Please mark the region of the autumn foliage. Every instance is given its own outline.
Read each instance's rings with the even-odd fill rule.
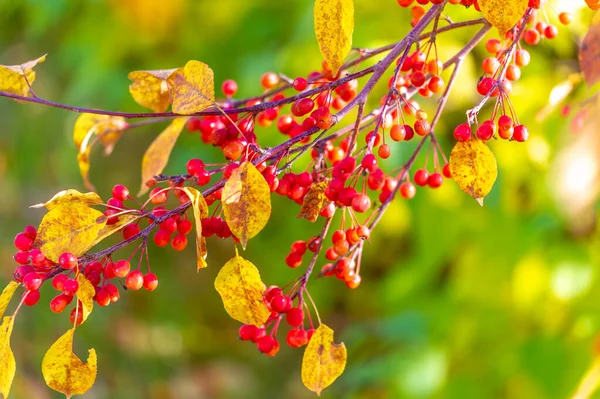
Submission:
[[[521,123],[511,103],[511,90],[531,58],[526,48],[557,36],[557,27],[544,22],[545,12],[556,12],[542,0],[432,0],[428,1],[398,0],[399,6],[410,7],[412,31],[398,42],[375,50],[352,48],[354,9],[353,0],[314,0],[314,26],[316,39],[324,61],[321,70],[291,79],[269,71],[260,78],[265,91],[249,99],[236,99],[237,83],[228,79],[221,86],[222,97],[216,93],[213,70],[206,64],[192,59],[180,68],[129,72],[131,97],[148,113],[128,113],[79,108],[42,99],[34,93],[35,69],[47,56],[15,66],[0,66],[0,96],[81,112],[73,129],[76,158],[87,193],[66,189],[36,208],[47,209],[38,227],[28,226],[15,237],[15,276],[0,295],[0,393],[7,398],[17,368],[9,340],[20,307],[37,305],[40,287],[51,285],[58,293],[49,306],[55,314],[70,309],[70,328],[52,344],[43,359],[42,372],[47,386],[69,397],[85,393],[93,386],[98,368],[96,352],[91,348],[85,363],[72,352],[75,333],[96,308],[115,303],[125,290],[156,290],[158,276],[149,269],[148,245],[184,250],[192,239],[197,252],[197,272],[207,267],[207,237],[214,236],[232,242],[232,257],[220,270],[214,284],[228,315],[241,323],[239,338],[254,343],[260,352],[274,357],[284,343],[293,348],[304,347],[301,376],[304,386],[318,394],[343,373],[347,359],[346,345],[335,342],[334,331],[321,321],[308,289],[311,277],[336,277],[352,290],[361,286],[361,253],[391,201],[410,200],[422,189],[456,183],[460,189],[483,205],[499,174],[495,156],[486,142],[492,139],[506,140],[505,145],[516,145],[529,139],[529,129]],[[324,225],[319,235],[296,241],[284,261],[290,268],[306,267],[294,281],[271,284],[268,269],[243,257],[243,251],[270,222],[273,194],[288,198],[298,218]],[[125,133],[137,125],[169,122],[155,138],[141,160],[140,188],[133,191],[118,183],[107,200],[96,194],[89,176],[93,148],[100,145],[108,156]],[[451,149],[443,149],[434,133],[464,60],[493,28],[495,37],[482,44],[490,55],[481,64],[482,79],[472,83],[482,100],[466,113],[465,121],[452,132],[457,144]],[[203,142],[222,149],[224,162],[214,166],[199,158],[190,159],[180,175],[169,176],[162,174],[182,131],[198,132]],[[580,58],[583,78],[590,86],[600,81],[600,21],[597,14],[581,45]],[[439,59],[435,36],[468,26],[477,26],[481,29],[451,58]],[[419,141],[413,154],[384,171],[381,160],[393,157],[389,142]],[[456,22],[443,18],[446,7],[473,7],[481,13],[477,19]],[[261,144],[261,128],[274,124],[285,139],[269,149]],[[388,92],[375,108],[366,100],[378,82],[388,82]],[[434,115],[420,109],[419,98],[438,97]],[[95,252],[94,247],[109,236],[121,236],[119,243]],[[3,315],[17,290],[25,290],[10,317]],[[134,243],[128,259],[116,259],[114,252]],[[299,157],[309,158],[309,167],[301,171],[292,167]],[[416,156],[423,152],[429,155],[423,168],[415,167]],[[335,212],[344,213],[341,226],[332,226]],[[366,66],[367,61],[378,54],[386,54],[379,62]],[[599,2],[585,0],[590,9],[598,9]],[[453,70],[447,82],[441,77],[443,70]],[[569,14],[561,13],[560,21],[568,25]]]

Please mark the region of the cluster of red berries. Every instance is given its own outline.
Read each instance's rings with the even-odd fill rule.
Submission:
[[[315,331],[310,320],[310,329],[304,329],[305,315],[299,300],[298,301],[298,306],[294,308],[292,298],[284,294],[280,287],[272,286],[265,291],[263,298],[266,305],[271,312],[271,314],[265,325],[260,327],[249,324],[241,326],[239,330],[239,338],[246,341],[251,341],[255,343],[259,351],[269,356],[274,356],[280,351],[280,345],[277,339],[277,333],[282,319],[285,318],[286,323],[291,327],[286,336],[286,341],[289,346],[293,348],[301,347],[307,344]],[[271,329],[270,333],[267,332]]]
[[[295,268],[299,267],[302,263],[303,259],[302,259],[307,250],[312,252],[316,252],[319,247],[320,241],[319,237],[314,237],[306,241],[300,240],[296,241],[291,245],[290,252],[285,259],[285,263],[291,268]]]

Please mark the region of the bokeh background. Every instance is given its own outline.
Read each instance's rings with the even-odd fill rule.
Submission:
[[[594,343],[600,328],[599,234],[596,223],[600,147],[594,110],[574,118],[578,103],[591,95],[580,83],[567,100],[573,104],[571,117],[563,117],[555,100],[560,90],[551,90],[578,71],[577,44],[593,15],[578,8],[584,1],[550,1],[556,10],[575,12],[574,24],[560,28],[560,37],[531,49],[533,61],[514,88],[512,100],[522,123],[528,124],[532,139],[527,143],[492,142],[501,173],[483,208],[448,181],[439,191],[421,190],[413,201],[395,201],[363,252],[362,285],[353,292],[336,280],[313,280],[309,286],[324,321],[336,330],[336,338],[347,345],[349,357],[346,373],[321,395],[325,398],[567,398],[595,356]],[[259,76],[269,70],[302,77],[319,68],[321,60],[312,29],[312,2],[304,0],[198,0],[93,0],[0,0],[0,63],[11,66],[48,53],[47,61],[37,68],[36,93],[45,98],[74,105],[135,112],[141,110],[128,95],[128,71],[179,67],[194,58],[213,67],[217,84],[230,77],[239,81],[239,97],[260,94]],[[314,398],[300,383],[301,351],[283,347],[275,359],[260,355],[253,345],[236,340],[238,323],[228,318],[212,283],[220,266],[233,255],[232,243],[209,238],[209,268],[196,274],[193,246],[182,253],[151,247],[151,265],[161,282],[156,292],[125,292],[117,304],[96,310],[76,334],[75,350],[82,358],[92,346],[99,354],[99,379],[87,398]],[[71,136],[75,113],[0,98],[0,284],[8,282],[14,269],[12,239],[27,224],[38,225],[44,212],[27,208],[68,187],[83,190]],[[20,311],[11,343],[19,366],[11,397],[18,399],[63,397],[46,388],[39,368],[46,349],[69,327],[68,312],[56,316],[47,308],[54,290],[44,287],[39,305]],[[297,205],[274,196],[274,214],[268,227],[251,242],[245,256],[258,266],[266,284],[286,284],[302,272],[285,267],[284,258],[291,242],[317,234],[321,225],[296,219]],[[151,126],[126,133],[110,157],[93,153],[91,178],[101,196],[107,198],[114,183],[124,183],[135,191],[139,185],[142,153],[163,126]],[[393,0],[356,0],[355,46],[372,48],[400,40],[409,28],[410,14]],[[449,153],[453,127],[464,121],[464,111],[480,101],[475,89],[485,51],[479,47],[467,61],[437,133]],[[202,144],[197,135],[183,134],[165,172],[180,173],[191,156],[220,162],[218,151]],[[475,29],[465,29],[438,37],[439,53],[446,58],[460,49]],[[402,163],[412,151],[413,144],[396,145],[386,166],[389,170]],[[454,20],[479,17],[476,11],[453,7],[449,13]],[[269,145],[283,139],[274,129],[262,129],[258,137]],[[381,84],[371,100],[374,105],[385,90]],[[551,21],[557,23],[555,10],[545,7]],[[423,108],[433,112],[434,100],[423,103]]]

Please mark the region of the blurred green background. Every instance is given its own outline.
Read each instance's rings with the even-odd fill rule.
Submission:
[[[531,49],[533,61],[514,88],[512,101],[522,123],[528,124],[532,139],[527,144],[492,142],[500,169],[498,181],[483,208],[448,181],[439,191],[421,190],[412,202],[396,200],[364,249],[361,286],[353,292],[336,280],[314,280],[308,285],[324,321],[336,330],[336,341],[344,341],[350,354],[345,374],[321,395],[325,398],[565,398],[572,392],[593,358],[595,337],[600,330],[599,232],[596,228],[600,149],[594,112],[583,126],[569,129],[570,121],[553,108],[543,119],[537,113],[547,105],[552,88],[578,70],[576,45],[592,14],[576,11],[574,25],[561,28],[561,36]],[[157,0],[0,0],[0,64],[13,65],[49,53],[47,61],[37,68],[36,93],[44,98],[79,106],[136,112],[142,111],[129,96],[127,74],[132,70],[174,68],[196,58],[213,67],[217,85],[229,77],[239,81],[239,98],[260,93],[259,78],[267,70],[303,77],[320,66],[321,59],[312,29],[312,1],[226,0],[215,1]],[[157,292],[125,292],[118,303],[96,311],[76,333],[75,350],[82,358],[92,346],[99,353],[99,375],[88,398],[314,398],[301,384],[300,373],[302,352],[285,346],[275,358],[260,355],[252,344],[236,341],[238,323],[228,318],[212,285],[216,272],[234,254],[231,241],[209,240],[209,268],[196,274],[193,246],[181,253],[150,247],[152,268],[161,281]],[[68,187],[83,190],[71,136],[75,113],[0,98],[0,282],[3,286],[13,275],[13,236],[28,224],[38,225],[44,212],[27,208]],[[69,327],[68,314],[51,314],[47,304],[55,294],[50,287],[44,287],[39,305],[20,310],[11,341],[18,367],[11,398],[62,398],[45,386],[39,367],[46,349]],[[318,233],[322,221],[314,225],[296,218],[297,205],[274,196],[274,214],[268,227],[250,243],[245,256],[258,266],[265,283],[284,285],[302,272],[285,267],[284,258],[292,242]],[[163,126],[150,126],[126,133],[110,157],[93,152],[91,178],[101,196],[108,199],[112,185],[123,182],[134,191],[139,187],[141,154]],[[356,0],[355,46],[372,48],[400,40],[409,28],[409,11],[399,8],[395,0]],[[485,51],[480,46],[468,60],[437,132],[444,149],[449,153],[453,128],[464,121],[464,112],[480,101],[475,88]],[[191,156],[220,162],[218,152],[201,143],[197,135],[183,134],[165,172],[180,173]],[[475,30],[466,29],[439,36],[438,49],[444,59],[458,51]],[[386,170],[398,167],[412,152],[413,144],[395,145]],[[452,6],[448,13],[455,20],[479,17],[476,11]],[[270,145],[283,138],[272,129],[260,129],[259,140]],[[559,11],[574,10],[582,1],[553,1]],[[370,100],[374,105],[386,90],[381,84]],[[422,107],[433,113],[436,100],[427,100]],[[579,86],[573,98],[589,95]],[[556,13],[546,6],[551,21],[556,22]]]

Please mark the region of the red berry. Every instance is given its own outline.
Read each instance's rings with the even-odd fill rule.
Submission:
[[[282,313],[287,312],[291,307],[291,299],[288,297],[284,295],[277,295],[271,298],[270,303],[271,307],[275,312]]]
[[[154,243],[159,247],[163,247],[169,244],[170,240],[170,232],[163,230],[159,230],[155,233],[154,238]]]
[[[427,185],[429,177],[429,173],[424,169],[420,169],[415,172],[414,179],[415,183],[420,186],[424,186]]]
[[[469,140],[470,140],[472,131],[471,132],[471,128],[469,124],[465,123],[465,124],[458,125],[454,131],[454,136],[457,141],[461,142],[465,142]]]
[[[119,260],[113,264],[113,272],[116,278],[123,278],[127,276],[130,270],[131,266],[129,261],[127,260]]]
[[[159,229],[162,230],[172,233],[176,231],[177,231],[178,224],[177,226],[177,220],[173,217],[172,217],[165,220],[159,225]]]
[[[50,310],[55,313],[61,313],[65,309],[68,304],[70,304],[73,299],[73,296],[69,296],[64,294],[59,294],[59,295],[53,298],[50,302]]]
[[[132,237],[140,232],[140,227],[136,224],[131,224],[127,226],[126,226],[124,230],[123,231],[123,238],[126,240]]]
[[[399,188],[401,196],[406,199],[411,199],[415,196],[416,192],[416,189],[412,183],[408,182],[403,182]]]
[[[428,182],[429,187],[434,188],[439,188],[443,183],[443,177],[441,174],[437,173],[432,173],[434,174],[429,175],[427,184]]]
[[[238,89],[238,86],[235,80],[230,79],[223,81],[221,88],[224,95],[228,97],[231,97],[235,95]]]
[[[59,259],[59,265],[65,269],[72,269],[76,267],[77,267],[78,263],[77,258],[74,254],[66,252],[60,255],[58,261]]]
[[[445,164],[443,167],[442,172],[444,177],[448,178],[452,178],[452,174],[450,168],[450,164]]]
[[[371,202],[370,197],[365,194],[359,194],[355,196],[354,197],[352,201],[352,207],[355,212],[363,213],[367,211],[370,207],[371,206]]]
[[[30,250],[34,241],[35,240],[29,237],[24,233],[20,233],[18,234],[17,234],[14,240],[14,245],[17,249],[22,251],[26,251]]]
[[[305,90],[308,86],[308,83],[306,79],[302,77],[297,77],[293,82],[293,86],[295,90],[300,92]]]
[[[250,324],[245,324],[247,325],[242,325],[239,329],[238,334],[240,339],[243,340],[255,340],[255,339],[259,333],[259,329],[257,326]]]
[[[261,85],[266,89],[270,89],[276,86],[279,82],[279,76],[276,74],[272,72],[268,72],[264,74],[263,74],[261,78]]]
[[[111,302],[111,297],[109,293],[104,289],[102,288],[97,291],[95,296],[94,299],[98,304],[100,306],[108,306]]]
[[[187,219],[183,220],[180,220],[177,227],[177,231],[181,234],[186,235],[190,233],[193,227],[191,221]]]
[[[286,320],[289,325],[293,327],[297,327],[297,326],[301,325],[304,319],[304,313],[302,309],[300,308],[291,308],[286,315]]]
[[[378,154],[380,158],[385,159],[389,158],[390,154],[391,156],[391,151],[388,145],[386,144],[382,144],[378,149]]]
[[[26,290],[30,291],[34,291],[38,289],[41,285],[43,283],[43,279],[42,278],[39,274],[35,272],[32,272],[27,274],[23,277],[22,282]]]
[[[306,251],[307,249],[307,245],[305,241],[300,240],[295,242],[294,242],[291,247],[291,251],[294,252],[295,252],[302,256]]]
[[[17,251],[13,257],[15,261],[21,265],[24,265],[28,263],[30,255],[28,251]]]
[[[527,127],[523,125],[518,125],[514,127],[514,132],[511,138],[519,142],[524,142],[528,139],[529,135]]]
[[[104,285],[104,290],[105,290],[109,293],[110,297],[110,299],[112,303],[117,302],[120,296],[118,288],[113,284],[109,284]]]
[[[67,278],[63,283],[63,289],[64,293],[68,295],[72,295],[76,293],[79,287],[79,285],[78,281],[74,278]]]
[[[23,234],[33,240],[35,240],[35,239],[37,235],[37,231],[35,227],[30,225],[29,225],[25,227],[23,231]]]
[[[28,274],[31,273],[35,272],[34,268],[30,265],[24,265],[16,268],[13,275],[14,279],[18,282],[22,282],[24,277]]]
[[[334,120],[333,116],[328,107],[321,106],[311,113],[311,117],[313,117],[316,121],[316,125],[321,129],[326,130],[333,126]]]
[[[125,201],[129,196],[129,192],[128,188],[123,185],[119,184],[118,184],[113,187],[112,194],[113,198],[114,198],[121,201]]]
[[[132,270],[127,276],[125,282],[126,287],[131,290],[138,290],[142,288],[144,281],[144,277],[141,271],[137,270]]]
[[[268,353],[270,352],[275,348],[276,344],[276,340],[272,337],[268,335],[262,337],[257,339],[256,342],[258,350],[264,353]]]
[[[158,280],[156,275],[154,273],[148,272],[150,273],[145,274],[143,278],[143,287],[148,291],[153,291],[157,288],[158,284]]]
[[[178,234],[174,236],[172,241],[171,244],[174,250],[181,251],[186,248],[187,244],[188,241],[186,236],[182,234]]]
[[[52,286],[57,290],[62,292],[63,290],[65,280],[67,280],[67,276],[63,274],[57,274],[52,280]]]
[[[287,255],[285,259],[285,263],[291,268],[295,268],[299,267],[302,263],[302,255],[296,252],[292,252]]]
[[[80,325],[83,321],[83,311],[81,307],[76,307],[71,311],[70,316],[70,320],[71,324],[78,325]]]
[[[186,165],[186,169],[189,175],[194,175],[199,172],[199,171],[204,170],[205,165],[203,161],[199,159],[195,158],[193,158],[188,161]]]
[[[39,290],[31,290],[33,291],[29,291],[24,294],[24,301],[25,305],[29,306],[33,306],[34,305],[38,302],[40,298],[40,294]]]
[[[270,302],[272,298],[278,295],[282,295],[282,291],[279,287],[275,286],[271,286],[266,290],[264,295],[266,300],[269,302]]]

